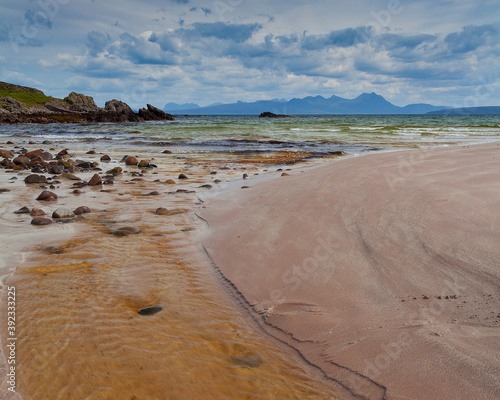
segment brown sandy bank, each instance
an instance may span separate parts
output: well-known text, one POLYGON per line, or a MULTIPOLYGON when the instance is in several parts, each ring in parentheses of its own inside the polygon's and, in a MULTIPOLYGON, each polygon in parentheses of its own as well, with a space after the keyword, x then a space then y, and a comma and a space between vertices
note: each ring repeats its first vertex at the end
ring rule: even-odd
POLYGON ((337 383, 340 397, 371 399, 499 399, 500 392, 500 144, 373 154, 339 161, 262 183, 245 190, 236 190, 206 201, 202 214, 211 228, 203 241, 208 253, 222 273, 234 285, 233 292, 246 298, 246 305, 270 334, 290 345, 337 383))

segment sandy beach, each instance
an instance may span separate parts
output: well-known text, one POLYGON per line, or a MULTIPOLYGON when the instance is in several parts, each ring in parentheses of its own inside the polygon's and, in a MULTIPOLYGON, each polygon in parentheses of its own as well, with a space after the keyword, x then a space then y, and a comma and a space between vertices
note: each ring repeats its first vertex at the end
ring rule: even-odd
POLYGON ((208 222, 209 229, 203 240, 206 250, 227 284, 228 289, 271 336, 288 345, 290 351, 318 368, 336 388, 337 398, 438 400, 499 399, 500 390, 500 146, 495 144, 382 153, 344 159, 255 184, 250 179, 245 190, 236 187, 220 196, 206 198, 199 215, 208 222))

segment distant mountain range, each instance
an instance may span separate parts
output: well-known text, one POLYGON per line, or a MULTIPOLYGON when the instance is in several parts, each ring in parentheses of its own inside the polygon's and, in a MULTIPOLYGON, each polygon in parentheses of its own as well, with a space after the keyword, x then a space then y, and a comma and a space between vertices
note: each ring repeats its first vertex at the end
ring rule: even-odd
POLYGON ((179 115, 258 115, 263 112, 269 111, 278 114, 298 115, 317 114, 423 114, 448 108, 444 106, 436 106, 428 104, 413 104, 402 107, 394 105, 381 96, 374 93, 364 93, 354 99, 347 99, 336 96, 325 98, 321 96, 298 98, 294 98, 288 101, 284 100, 264 100, 253 102, 241 102, 226 104, 218 104, 202 107, 195 104, 181 105, 170 103, 164 106, 164 111, 179 115))
POLYGON ((482 107, 474 107, 456 108, 440 110, 430 112, 427 114, 437 114, 454 115, 461 114, 485 115, 500 114, 500 106, 484 106, 482 107))

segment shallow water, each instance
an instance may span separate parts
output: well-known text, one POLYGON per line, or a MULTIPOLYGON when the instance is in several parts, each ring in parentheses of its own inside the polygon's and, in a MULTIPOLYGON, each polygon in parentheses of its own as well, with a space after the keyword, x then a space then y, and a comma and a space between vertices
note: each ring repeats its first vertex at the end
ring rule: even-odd
MULTIPOLYGON (((42 204, 33 200, 41 189, 24 187, 23 175, 2 172, 2 187, 9 184, 11 200, 2 204, 2 223, 23 245, 23 256, 19 257, 17 246, 4 254, 10 262, 16 263, 16 273, 4 278, 3 297, 7 286, 15 286, 17 295, 16 313, 17 345, 16 359, 18 392, 25 399, 215 399, 332 399, 332 388, 285 351, 267 337, 239 311, 237 305, 223 289, 195 237, 207 227, 193 212, 201 205, 195 193, 166 194, 174 188, 164 183, 166 179, 178 175, 177 166, 161 164, 157 174, 144 173, 143 181, 133 181, 126 173, 104 192, 87 187, 81 195, 72 195, 71 182, 63 181, 53 190, 60 195, 57 203, 42 204), (82 220, 68 224, 55 224, 45 227, 30 226, 30 216, 12 214, 23 205, 40 206, 48 213, 59 207, 89 206, 93 211, 82 220), (108 232, 123 226, 132 226, 141 230, 140 234, 117 238, 108 232), (144 316, 137 314, 140 309, 161 304, 162 311, 154 315, 144 316), (173 211, 172 215, 158 216, 153 212, 160 206, 173 211), (62 254, 49 254, 45 249, 49 245, 62 249, 62 254), (15 183, 7 183, 12 175, 20 178, 15 183), (146 196, 156 189, 160 196, 146 196)), ((212 177, 204 167, 194 166, 189 170, 189 182, 176 184, 175 188, 195 189, 212 177)), ((5 327, 6 303, 2 301, 1 326, 5 327)), ((237 172, 228 171, 227 177, 237 172)))

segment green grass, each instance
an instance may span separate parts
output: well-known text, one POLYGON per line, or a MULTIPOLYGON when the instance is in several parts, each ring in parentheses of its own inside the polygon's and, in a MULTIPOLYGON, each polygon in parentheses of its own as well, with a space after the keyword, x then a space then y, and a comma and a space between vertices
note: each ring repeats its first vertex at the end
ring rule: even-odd
POLYGON ((21 91, 0 89, 0 97, 5 97, 9 96, 29 106, 38 105, 43 105, 48 102, 54 99, 53 97, 47 96, 43 94, 21 91))

